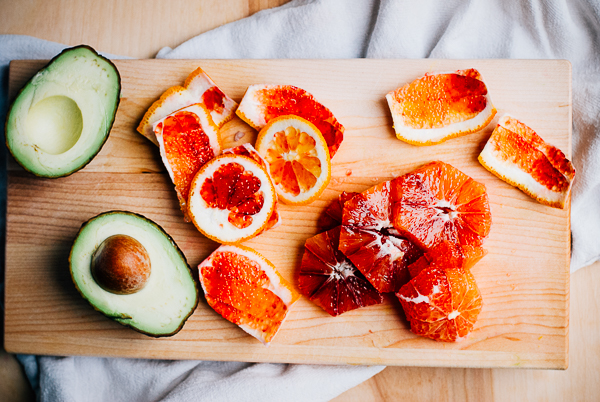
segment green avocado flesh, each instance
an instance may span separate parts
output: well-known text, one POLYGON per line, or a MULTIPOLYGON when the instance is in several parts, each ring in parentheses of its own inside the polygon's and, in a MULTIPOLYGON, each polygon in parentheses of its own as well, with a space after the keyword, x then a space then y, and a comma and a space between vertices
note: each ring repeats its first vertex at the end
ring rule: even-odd
POLYGON ((112 63, 87 46, 78 46, 64 51, 56 57, 24 86, 12 105, 7 117, 6 126, 6 140, 8 148, 19 164, 32 173, 45 177, 59 177, 68 175, 82 168, 98 153, 108 137, 118 107, 121 86, 119 73, 112 63))
POLYGON ((170 336, 178 332, 195 309, 198 302, 198 290, 186 260, 179 248, 162 228, 147 218, 130 212, 113 211, 101 214, 84 223, 72 247, 69 259, 72 279, 80 293, 94 308, 115 321, 151 336, 170 336), (91 270, 92 256, 101 243, 109 237, 118 234, 127 235, 139 241, 146 250, 150 258, 151 272, 145 287, 134 294, 120 295, 106 291, 95 282, 91 270))

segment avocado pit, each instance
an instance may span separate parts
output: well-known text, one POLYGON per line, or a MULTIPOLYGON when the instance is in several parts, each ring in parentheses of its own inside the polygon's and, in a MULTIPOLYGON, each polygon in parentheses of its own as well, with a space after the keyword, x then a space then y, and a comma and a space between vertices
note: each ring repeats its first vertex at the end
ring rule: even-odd
POLYGON ((111 293, 123 295, 136 293, 145 287, 151 272, 150 258, 145 248, 139 241, 132 237, 127 235, 120 234, 111 236, 104 240, 96 250, 92 256, 91 267, 92 276, 99 286, 111 293))

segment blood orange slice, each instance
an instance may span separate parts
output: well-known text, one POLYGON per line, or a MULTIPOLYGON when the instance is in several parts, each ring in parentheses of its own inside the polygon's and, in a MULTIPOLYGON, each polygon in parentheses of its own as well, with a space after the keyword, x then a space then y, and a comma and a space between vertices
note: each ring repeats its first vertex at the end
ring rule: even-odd
POLYGON ((223 93, 206 73, 201 68, 197 68, 186 79, 183 86, 175 86, 168 89, 163 93, 159 99, 152 104, 145 114, 136 130, 153 142, 158 145, 153 129, 155 123, 173 112, 188 106, 199 103, 203 104, 209 112, 214 123, 220 127, 232 118, 237 104, 233 100, 223 93))
POLYGON ((326 143, 318 129, 310 122, 299 117, 290 115, 278 117, 272 120, 260 131, 256 143, 256 148, 259 153, 268 162, 270 174, 273 180, 279 199, 286 204, 305 205, 317 199, 327 186, 331 176, 331 163, 326 143))
POLYGON ((220 153, 220 148, 218 133, 218 128, 214 125, 207 109, 202 104, 196 104, 173 113, 156 122, 154 130, 159 146, 162 160, 175 186, 180 205, 186 220, 189 221, 187 210, 187 202, 192 181, 199 169, 206 163, 220 153))
POLYGON ((576 170, 572 164, 559 149, 547 143, 532 129, 511 116, 506 115, 499 119, 498 124, 480 155, 479 160, 484 167, 504 181, 520 189, 541 203, 553 207, 564 208, 570 193, 576 170))
POLYGON ((486 86, 477 70, 469 69, 448 73, 428 74, 387 94, 386 98, 391 111, 395 131, 398 139, 416 145, 430 145, 439 143, 452 138, 481 130, 491 121, 496 113, 486 86))
POLYGON ((199 279, 209 305, 219 314, 265 344, 271 342, 285 319, 292 305, 300 297, 277 271, 273 264, 253 249, 241 246, 222 245, 199 265, 199 279))
POLYGON ((344 204, 339 250, 343 252, 378 291, 382 293, 396 291, 410 279, 407 267, 423 254, 421 250, 411 242, 399 236, 398 232, 392 227, 391 220, 390 181, 385 181, 353 197, 344 204))
POLYGON ((313 123, 319 130, 323 136, 329 149, 330 157, 334 156, 343 140, 344 127, 340 124, 329 109, 314 99, 312 95, 304 90, 290 85, 251 85, 247 90, 236 112, 239 117, 257 130, 261 129, 274 118, 286 115, 294 115, 299 116, 313 123))
POLYGON ((391 190, 393 225, 398 231, 417 243, 421 248, 428 249, 445 240, 452 242, 465 248, 480 246, 489 233, 491 225, 491 216, 487 193, 484 185, 477 182, 457 169, 446 163, 435 161, 391 181, 391 190))
MULTIPOLYGON (((251 144, 247 143, 231 148, 229 148, 223 151, 223 154, 233 154, 246 156, 251 158, 261 165, 269 173, 269 168, 268 164, 260 155, 251 144)), ((278 211, 278 207, 276 202, 272 213, 265 227, 264 231, 277 227, 282 223, 281 216, 278 211)))
POLYGON ((482 307, 482 298, 473 276, 470 271, 459 268, 451 268, 431 267, 424 270, 400 289, 396 295, 400 301, 411 326, 411 331, 416 334, 436 340, 450 342, 461 340, 471 332, 482 307))
POLYGON ((269 176, 263 167, 251 158, 240 155, 227 154, 214 158, 201 168, 193 180, 190 190, 188 211, 191 218, 196 227, 206 236, 221 243, 231 244, 238 243, 251 238, 263 231, 272 213, 277 198, 269 176))
POLYGON ((341 228, 337 227, 308 239, 305 244, 305 251, 303 256, 298 278, 298 285, 300 292, 331 315, 336 316, 345 312, 358 308, 382 303, 383 299, 379 292, 372 286, 354 266, 338 249, 340 232, 341 228))

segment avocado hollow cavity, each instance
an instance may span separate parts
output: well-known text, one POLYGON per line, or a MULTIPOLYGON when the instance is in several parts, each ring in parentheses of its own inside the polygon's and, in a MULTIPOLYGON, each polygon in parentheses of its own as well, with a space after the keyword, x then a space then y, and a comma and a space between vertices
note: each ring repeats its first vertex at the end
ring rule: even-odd
POLYGON ((62 154, 72 148, 80 138, 83 126, 83 120, 81 111, 77 104, 70 98, 66 96, 53 96, 44 99, 34 105, 29 111, 26 122, 25 131, 33 146, 36 147, 49 154, 54 155, 62 154))
POLYGON ((6 126, 6 145, 17 162, 26 170, 36 175, 51 178, 66 176, 82 168, 94 158, 106 141, 112 127, 120 100, 121 82, 119 72, 111 61, 101 56, 90 47, 84 45, 67 49, 51 60, 49 64, 36 73, 21 90, 12 104, 7 115, 6 126))
MULTIPOLYGON (((195 309, 198 302, 198 288, 185 257, 173 240, 160 226, 141 215, 123 211, 112 211, 98 215, 83 224, 72 246, 69 261, 71 277, 79 293, 97 310, 109 318, 147 335, 158 337, 173 335, 178 332, 195 309), (127 259, 138 252, 143 248, 147 254, 149 260, 147 269, 151 268, 143 286, 132 293, 120 294, 107 289, 97 280, 98 272, 93 272, 103 265, 111 275, 122 269, 116 276, 118 288, 127 287, 119 284, 118 278, 128 278, 127 268, 114 268, 122 262, 128 266, 127 259), (101 260, 93 262, 97 257, 101 260), (132 238, 135 242, 129 243, 132 238)), ((136 261, 137 257, 132 260, 141 267, 145 266, 144 262, 136 261)))

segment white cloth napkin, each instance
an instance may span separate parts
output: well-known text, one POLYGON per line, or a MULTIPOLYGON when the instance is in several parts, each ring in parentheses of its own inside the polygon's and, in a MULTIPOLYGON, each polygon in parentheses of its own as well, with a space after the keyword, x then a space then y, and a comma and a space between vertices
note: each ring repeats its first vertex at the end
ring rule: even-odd
MULTIPOLYGON (((576 270, 597 260, 600 253, 600 177, 600 11, 600 5, 592 0, 562 0, 544 1, 496 0, 448 1, 428 0, 415 1, 369 0, 295 0, 279 8, 262 11, 250 17, 221 27, 193 38, 174 49, 164 48, 158 53, 157 58, 343 58, 366 57, 389 58, 561 58, 570 60, 573 66, 574 163, 577 170, 571 213, 573 248, 571 270, 576 270)), ((66 358, 22 356, 21 360, 34 384, 39 380, 41 400, 125 400, 129 401, 164 400, 260 400, 311 401, 328 400, 379 372, 383 367, 322 366, 181 361, 164 361, 70 357, 66 358)), ((4 73, 6 61, 15 58, 49 58, 63 47, 30 38, 0 36, 0 73, 4 73), (8 37, 14 42, 5 46, 8 37)))

